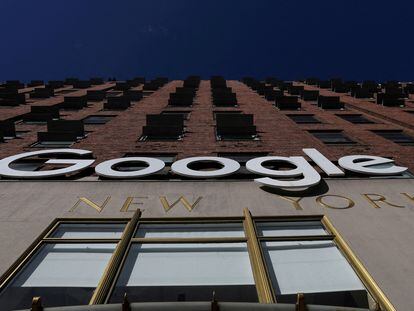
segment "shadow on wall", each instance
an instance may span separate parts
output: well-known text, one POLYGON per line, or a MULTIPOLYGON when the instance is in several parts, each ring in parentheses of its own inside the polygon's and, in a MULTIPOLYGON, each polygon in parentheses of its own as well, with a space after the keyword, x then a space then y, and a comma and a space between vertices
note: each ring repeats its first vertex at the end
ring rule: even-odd
POLYGON ((321 180, 317 185, 304 189, 299 189, 295 191, 294 190, 290 190, 275 188, 265 186, 261 186, 260 189, 268 193, 277 195, 281 196, 300 197, 312 197, 322 195, 328 192, 329 191, 329 187, 327 183, 322 179, 321 180))

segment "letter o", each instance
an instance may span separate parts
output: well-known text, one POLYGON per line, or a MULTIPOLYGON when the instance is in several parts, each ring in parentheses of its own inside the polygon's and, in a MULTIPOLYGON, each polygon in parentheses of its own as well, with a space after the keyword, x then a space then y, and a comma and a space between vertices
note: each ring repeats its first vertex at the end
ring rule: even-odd
POLYGON ((142 177, 147 176, 160 171, 165 167, 164 161, 158 159, 146 157, 128 157, 124 158, 121 158, 105 161, 99 164, 95 167, 95 171, 97 175, 110 178, 131 178, 142 177), (135 171, 127 171, 129 172, 122 171, 118 171, 113 169, 114 166, 121 163, 127 163, 130 162, 143 162, 149 165, 148 167, 135 171))
POLYGON ((171 168, 174 173, 182 176, 196 178, 211 178, 222 177, 230 175, 240 169, 240 164, 236 161, 231 159, 219 157, 207 157, 193 157, 180 160, 177 161, 172 164, 171 168), (190 169, 188 166, 193 163, 201 162, 205 162, 207 161, 216 162, 224 166, 219 169, 211 171, 201 171, 190 169))
POLYGON ((324 195, 317 197, 316 200, 320 205, 327 208, 338 209, 346 209, 351 208, 355 205, 354 201, 346 197, 338 195, 324 195), (348 201, 348 205, 345 207, 338 207, 332 206, 323 201, 322 199, 327 197, 335 197, 344 199, 348 201))

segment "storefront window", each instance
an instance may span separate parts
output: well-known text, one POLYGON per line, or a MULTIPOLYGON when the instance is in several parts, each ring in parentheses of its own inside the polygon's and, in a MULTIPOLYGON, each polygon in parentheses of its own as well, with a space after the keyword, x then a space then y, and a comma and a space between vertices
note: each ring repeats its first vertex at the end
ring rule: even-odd
POLYGON ((213 297, 222 302, 295 303, 299 293, 304 295, 307 304, 344 307, 367 308, 372 299, 388 304, 380 290, 330 222, 325 216, 253 217, 246 208, 243 217, 211 218, 167 218, 149 219, 141 218, 139 209, 131 219, 66 219, 56 220, 44 234, 9 270, 0 280, 0 310, 9 310, 29 308, 33 297, 40 296, 45 307, 93 304, 117 303, 122 302, 125 295, 133 302, 210 301, 213 297))
POLYGON ((136 237, 143 238, 158 238, 165 237, 169 238, 188 237, 244 237, 244 230, 241 222, 237 223, 227 223, 223 224, 217 223, 205 223, 201 224, 193 223, 174 223, 152 224, 143 223, 139 225, 136 235, 136 237))
POLYGON ((33 297, 41 296, 43 301, 46 306, 79 305, 88 304, 89 301, 109 261, 117 244, 64 244, 44 244, 7 287, 0 293, 0 302, 1 310, 12 310, 24 308, 29 308, 33 297))
POLYGON ((327 234, 320 221, 308 221, 304 222, 296 221, 288 221, 286 222, 261 222, 257 223, 257 227, 258 235, 265 236, 300 236, 323 235, 327 234))
POLYGON ((125 227, 125 224, 110 223, 106 224, 86 223, 62 223, 53 231, 52 237, 56 238, 87 239, 85 238, 94 239, 98 239, 109 238, 118 239, 121 237, 125 227))
POLYGON ((277 302, 295 303, 297 293, 304 293, 308 303, 323 305, 330 305, 354 307, 368 307, 367 296, 365 288, 351 267, 332 241, 291 241, 287 242, 262 242, 262 246, 269 273, 275 293, 277 302))
POLYGON ((214 291, 217 299, 224 301, 240 301, 257 302, 257 296, 246 243, 207 243, 203 244, 197 243, 176 243, 172 244, 134 244, 131 248, 110 302, 121 302, 125 292, 131 301, 206 301, 211 300, 214 291))

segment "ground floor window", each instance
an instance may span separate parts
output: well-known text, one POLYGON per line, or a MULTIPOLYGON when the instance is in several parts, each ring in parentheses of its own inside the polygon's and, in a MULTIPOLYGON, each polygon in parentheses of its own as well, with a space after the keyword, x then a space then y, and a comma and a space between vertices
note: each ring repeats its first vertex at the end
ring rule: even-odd
POLYGON ((122 302, 125 292, 131 301, 210 301, 214 290, 217 299, 224 301, 239 301, 258 302, 253 274, 250 265, 248 252, 246 243, 147 243, 143 244, 134 243, 131 247, 125 263, 110 300, 112 302, 122 302))
POLYGON ((214 295, 216 300, 224 302, 295 303, 298 296, 304 294, 306 304, 345 307, 365 308, 377 304, 387 311, 389 302, 326 216, 253 217, 246 208, 242 217, 206 218, 142 218, 139 209, 131 219, 56 219, 0 280, 0 310, 9 310, 30 308, 33 297, 41 296, 44 307, 95 304, 118 303, 123 301, 125 296, 132 302, 210 301, 214 295))

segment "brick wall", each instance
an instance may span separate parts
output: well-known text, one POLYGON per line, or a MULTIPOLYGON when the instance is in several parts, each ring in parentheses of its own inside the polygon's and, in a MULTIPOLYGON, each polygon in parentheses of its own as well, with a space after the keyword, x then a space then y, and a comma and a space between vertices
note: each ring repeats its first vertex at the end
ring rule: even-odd
MULTIPOLYGON (((193 106, 186 108, 179 107, 173 108, 167 107, 169 94, 175 91, 175 87, 182 86, 183 82, 175 80, 168 83, 156 91, 137 102, 133 103, 132 107, 124 111, 103 111, 103 102, 89 102, 88 107, 77 111, 61 110, 62 119, 79 120, 91 115, 117 115, 105 125, 85 125, 85 129, 88 133, 87 137, 74 144, 72 148, 81 148, 93 151, 98 163, 105 160, 123 156, 127 153, 176 153, 181 158, 198 155, 215 155, 220 152, 267 152, 271 154, 284 156, 303 155, 301 149, 307 147, 315 147, 332 160, 337 160, 340 156, 352 154, 365 154, 394 157, 398 164, 407 166, 414 172, 414 146, 405 146, 394 143, 375 134, 370 130, 387 129, 402 129, 406 133, 414 137, 414 114, 405 111, 409 110, 414 111, 413 97, 406 101, 406 108, 380 106, 368 100, 351 98, 349 95, 339 94, 326 90, 320 90, 322 95, 340 95, 342 100, 346 105, 343 111, 322 110, 309 102, 301 101, 302 107, 301 111, 281 111, 240 81, 226 81, 237 95, 239 106, 234 108, 217 108, 212 105, 210 82, 205 80, 201 81, 193 106), (157 114, 167 110, 190 111, 190 116, 186 123, 186 133, 181 141, 139 141, 147 114, 157 114), (216 141, 215 122, 212 111, 231 111, 233 110, 254 115, 254 120, 260 139, 249 141, 216 141), (352 145, 326 145, 307 131, 317 129, 333 129, 340 130, 357 143, 352 145), (376 122, 372 124, 353 124, 335 115, 342 113, 359 113, 376 122), (317 124, 296 124, 286 114, 313 114, 323 123, 317 124)), ((0 144, 0 158, 23 152, 37 150, 29 146, 37 141, 37 132, 46 130, 46 125, 35 125, 16 123, 16 131, 28 131, 20 137, 0 144)), ((52 98, 35 100, 30 99, 27 104, 14 107, 0 107, 0 120, 12 118, 30 111, 30 105, 53 105, 63 102, 63 93, 52 98)), ((87 90, 112 87, 115 82, 106 82, 105 84, 81 90, 76 90, 69 95, 85 95, 87 90)), ((305 89, 318 89, 317 87, 305 85, 305 89)), ((69 85, 55 91, 72 89, 69 85)), ((19 90, 28 93, 32 88, 19 90)))

